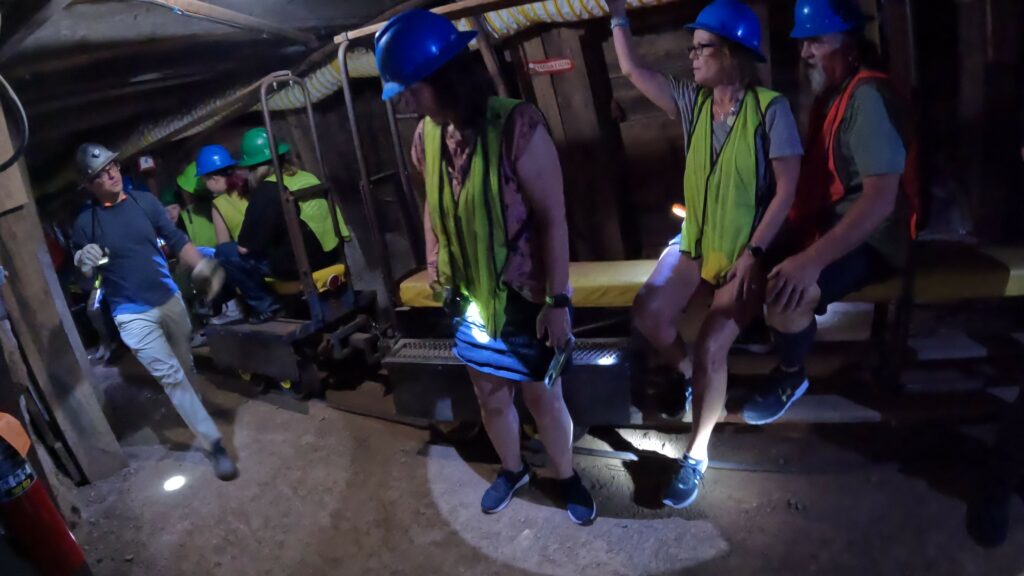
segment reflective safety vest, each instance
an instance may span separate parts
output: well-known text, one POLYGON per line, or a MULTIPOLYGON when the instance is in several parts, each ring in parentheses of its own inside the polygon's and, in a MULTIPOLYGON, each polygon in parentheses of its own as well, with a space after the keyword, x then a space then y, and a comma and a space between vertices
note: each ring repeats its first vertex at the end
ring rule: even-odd
MULTIPOLYGON (((330 203, 324 198, 309 198, 299 202, 299 215, 301 220, 307 224, 317 238, 325 252, 329 252, 337 247, 339 240, 334 228, 330 213, 330 203)), ((317 177, 311 173, 299 170, 293 175, 284 174, 284 181, 285 187, 292 192, 317 185, 321 183, 317 177)), ((341 213, 340 208, 336 208, 336 214, 343 241, 351 241, 351 236, 341 213)), ((265 180, 273 183, 277 182, 276 174, 272 174, 265 180)))

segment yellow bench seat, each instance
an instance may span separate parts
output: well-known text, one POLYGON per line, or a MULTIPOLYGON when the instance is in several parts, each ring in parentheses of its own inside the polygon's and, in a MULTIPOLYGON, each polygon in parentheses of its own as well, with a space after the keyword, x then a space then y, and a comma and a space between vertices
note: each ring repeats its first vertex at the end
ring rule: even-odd
MULTIPOLYGON (((330 289, 331 279, 336 277, 343 283, 345 279, 346 267, 344 264, 337 264, 312 272, 313 281, 319 293, 322 293, 330 289)), ((273 291, 280 296, 288 296, 300 294, 302 291, 301 283, 297 280, 283 280, 271 278, 266 278, 265 280, 273 291)))
MULTIPOLYGON (((977 246, 948 242, 921 242, 916 247, 916 260, 914 284, 914 301, 918 303, 939 303, 960 300, 1024 296, 1024 246, 977 246)), ((573 302, 577 308, 630 308, 636 294, 656 266, 656 260, 633 260, 629 261, 577 262, 570 263, 570 281, 573 287, 573 302)), ((439 307, 440 303, 434 301, 426 271, 421 271, 401 283, 399 296, 402 305, 415 308, 439 307)), ((847 302, 888 302, 899 297, 902 279, 894 278, 888 281, 868 287, 846 298, 847 302)))

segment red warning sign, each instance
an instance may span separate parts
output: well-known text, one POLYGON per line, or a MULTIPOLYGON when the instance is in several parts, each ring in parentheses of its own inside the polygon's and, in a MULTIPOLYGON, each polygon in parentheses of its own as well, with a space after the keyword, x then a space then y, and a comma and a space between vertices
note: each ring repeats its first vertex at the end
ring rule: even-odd
POLYGON ((528 68, 531 74, 540 75, 547 75, 565 73, 574 70, 574 64, 572 60, 568 58, 553 58, 542 60, 528 62, 528 68))

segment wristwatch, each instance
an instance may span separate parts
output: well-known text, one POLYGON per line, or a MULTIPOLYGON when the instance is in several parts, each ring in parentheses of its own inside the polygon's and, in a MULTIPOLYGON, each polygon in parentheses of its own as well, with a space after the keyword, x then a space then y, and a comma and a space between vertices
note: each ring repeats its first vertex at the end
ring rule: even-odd
POLYGON ((570 296, 564 293, 553 296, 545 296, 545 304, 553 308, 569 308, 572 304, 570 296))
POLYGON ((751 244, 747 246, 746 250, 751 254, 755 261, 762 259, 765 255, 765 251, 762 247, 751 244))
POLYGON ((613 16, 610 20, 610 28, 613 30, 618 27, 629 29, 630 27, 630 21, 628 17, 624 16, 619 17, 613 16))

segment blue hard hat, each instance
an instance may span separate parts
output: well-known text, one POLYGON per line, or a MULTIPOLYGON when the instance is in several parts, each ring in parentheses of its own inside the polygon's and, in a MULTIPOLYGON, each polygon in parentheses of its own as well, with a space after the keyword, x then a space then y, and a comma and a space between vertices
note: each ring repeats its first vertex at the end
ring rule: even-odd
POLYGON ((715 0, 701 11, 695 22, 685 26, 689 30, 704 30, 740 45, 751 51, 760 63, 767 60, 761 48, 761 28, 759 19, 751 8, 738 0, 715 0))
POLYGON ((200 149, 196 161, 196 176, 201 177, 235 165, 238 162, 234 159, 226 148, 220 145, 208 145, 200 149))
POLYGON ((858 29, 864 26, 869 20, 854 0, 798 0, 795 7, 794 26, 790 36, 795 39, 805 39, 835 33, 843 33, 858 29))
POLYGON ((410 86, 426 78, 465 49, 478 33, 460 31, 445 17, 423 9, 411 9, 393 18, 375 35, 375 46, 377 65, 384 84, 382 99, 389 100, 410 86))

